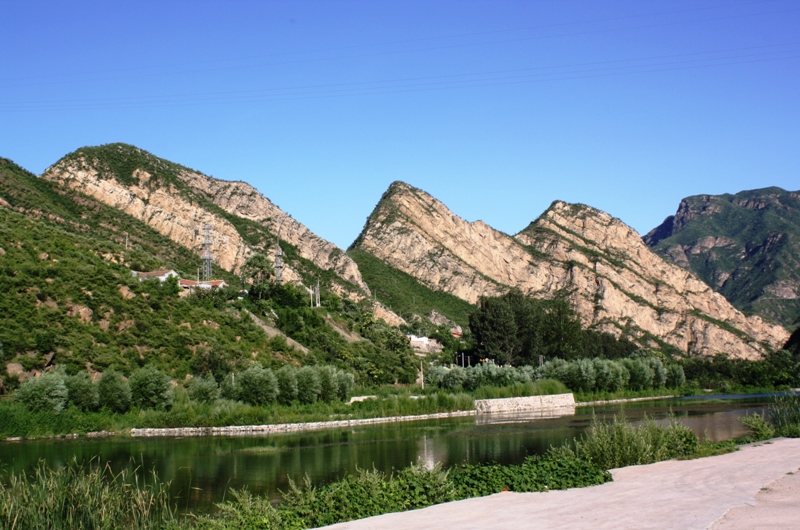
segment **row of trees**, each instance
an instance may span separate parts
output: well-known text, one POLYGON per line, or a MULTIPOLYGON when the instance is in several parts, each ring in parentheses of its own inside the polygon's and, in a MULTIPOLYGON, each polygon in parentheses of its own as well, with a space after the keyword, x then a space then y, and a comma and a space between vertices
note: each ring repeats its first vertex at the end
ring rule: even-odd
POLYGON ((776 387, 785 385, 796 386, 800 383, 800 332, 796 333, 783 350, 772 353, 759 360, 734 359, 722 354, 712 357, 689 357, 674 361, 665 366, 655 357, 630 341, 607 334, 582 329, 579 318, 564 295, 550 300, 539 300, 526 297, 517 289, 500 296, 480 298, 479 306, 469 317, 472 336, 472 351, 477 357, 491 359, 500 364, 538 365, 541 357, 547 360, 546 376, 558 379, 574 390, 641 389, 677 385, 676 381, 687 380, 690 384, 704 388, 731 389, 738 387, 776 387))
POLYGON ((677 388, 683 385, 686 379, 682 366, 676 363, 671 363, 665 366, 659 357, 652 356, 638 356, 619 360, 611 360, 598 358, 567 361, 560 359, 554 359, 547 362, 537 370, 537 377, 557 379, 574 391, 595 392, 628 390, 643 390, 666 387, 677 388))
POLYGON ((130 408, 168 410, 172 404, 172 384, 169 376, 149 365, 134 372, 127 381, 120 373, 111 370, 104 372, 98 383, 94 383, 85 371, 72 376, 67 375, 62 371, 50 372, 24 382, 15 393, 16 398, 32 411, 50 411, 57 414, 71 405, 82 411, 95 411, 102 408, 113 412, 122 413, 127 412, 130 408))
MULTIPOLYGON (((31 411, 49 411, 57 414, 70 406, 86 412, 104 409, 114 413, 124 413, 132 408, 141 409, 170 410, 174 397, 173 384, 169 376, 150 364, 130 374, 127 380, 119 372, 107 370, 95 384, 85 371, 71 376, 62 371, 48 372, 25 382, 13 395, 31 411)), ((245 370, 227 375, 219 385, 211 373, 190 380, 186 389, 191 400, 204 403, 212 402, 221 397, 258 406, 263 406, 278 403, 286 405, 296 402, 305 404, 320 401, 346 400, 354 385, 353 374, 328 366, 309 366, 298 368, 287 365, 274 372, 258 363, 254 363, 245 370)))
MULTIPOLYGON (((294 402, 308 404, 320 401, 329 402, 346 400, 354 385, 354 378, 353 374, 328 366, 308 366, 297 368, 286 365, 275 371, 255 363, 245 370, 228 376, 223 381, 218 391, 224 398, 238 400, 253 405, 266 405, 277 403, 288 405, 294 402)), ((189 387, 190 396, 197 400, 208 401, 215 397, 216 382, 209 378, 196 378, 189 387)))
POLYGON ((665 365, 657 356, 638 356, 619 360, 612 360, 597 358, 568 361, 561 359, 553 359, 536 368, 526 365, 516 368, 512 366, 499 366, 493 363, 486 363, 466 368, 458 367, 450 369, 438 366, 432 367, 426 376, 426 383, 440 388, 452 390, 462 389, 472 391, 482 386, 496 386, 501 387, 547 379, 554 379, 560 381, 573 391, 597 392, 627 390, 643 390, 663 387, 676 388, 685 384, 685 375, 682 367, 676 363, 665 365))

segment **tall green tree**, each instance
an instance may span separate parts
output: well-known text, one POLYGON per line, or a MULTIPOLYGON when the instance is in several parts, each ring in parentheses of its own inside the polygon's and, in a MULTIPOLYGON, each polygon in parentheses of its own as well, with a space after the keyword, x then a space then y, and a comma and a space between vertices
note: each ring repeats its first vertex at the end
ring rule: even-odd
POLYGON ((505 297, 482 297, 479 302, 479 309, 470 316, 470 328, 477 344, 477 349, 482 355, 490 358, 501 364, 513 364, 521 349, 521 342, 518 336, 518 330, 514 312, 510 303, 505 297))
POLYGON ((571 360, 583 356, 584 342, 584 332, 581 327, 577 314, 572 308, 565 296, 559 296, 547 303, 544 319, 544 323, 541 328, 543 333, 542 341, 546 346, 546 356, 555 357, 571 360))
POLYGON ((262 299, 267 292, 268 282, 274 275, 274 268, 268 257, 260 252, 249 257, 244 264, 242 268, 243 277, 251 282, 250 293, 253 298, 262 299))

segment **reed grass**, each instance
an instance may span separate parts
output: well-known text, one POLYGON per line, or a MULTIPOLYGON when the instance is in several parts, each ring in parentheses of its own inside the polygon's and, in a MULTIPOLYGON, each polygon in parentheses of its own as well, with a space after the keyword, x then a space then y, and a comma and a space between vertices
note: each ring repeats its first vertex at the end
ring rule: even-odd
POLYGON ((769 409, 767 419, 768 423, 773 427, 778 434, 789 437, 800 437, 800 395, 792 393, 793 394, 783 394, 774 396, 773 401, 769 409))
POLYGON ((565 385, 559 381, 552 379, 544 379, 533 382, 517 383, 505 386, 482 386, 474 391, 475 399, 494 399, 535 396, 568 393, 569 391, 565 385))
POLYGON ((116 474, 94 461, 86 465, 77 464, 74 460, 70 465, 54 470, 49 468, 41 461, 31 473, 15 473, 0 482, 0 527, 10 530, 39 528, 46 529, 137 529, 160 528, 177 522, 175 513, 169 501, 168 490, 169 485, 161 482, 153 475, 152 481, 144 483, 136 471, 123 471, 116 474))
POLYGON ((590 432, 571 444, 567 444, 556 450, 568 455, 583 459, 603 469, 610 469, 632 465, 648 464, 668 459, 688 456, 697 450, 699 442, 697 436, 686 426, 672 419, 664 426, 658 424, 646 416, 639 426, 631 424, 621 411, 610 423, 601 421, 594 416, 590 432))

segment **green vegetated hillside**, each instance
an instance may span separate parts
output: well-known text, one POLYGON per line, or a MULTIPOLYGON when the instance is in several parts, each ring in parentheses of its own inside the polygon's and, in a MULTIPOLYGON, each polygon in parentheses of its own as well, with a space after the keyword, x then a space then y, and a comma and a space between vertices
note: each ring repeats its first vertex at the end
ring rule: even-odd
POLYGON ((364 251, 352 247, 347 253, 358 265, 364 279, 372 292, 379 301, 407 320, 411 319, 413 315, 425 316, 435 311, 445 316, 463 327, 468 325, 469 315, 475 310, 475 306, 450 294, 440 291, 433 291, 408 274, 392 267, 364 251))
MULTIPOLYGON (((167 262, 179 271, 192 276, 201 264, 200 257, 189 250, 173 243, 146 224, 100 202, 52 182, 40 178, 7 159, 0 158, 0 199, 6 201, 8 208, 31 218, 39 219, 66 232, 87 235, 99 241, 104 240, 124 250, 126 237, 128 241, 127 255, 130 267, 135 270, 153 270, 157 265, 167 262)), ((225 280, 234 278, 219 271, 225 280)), ((106 254, 112 250, 110 246, 101 250, 106 254)), ((122 258, 118 253, 115 259, 122 258)))
POLYGON ((731 194, 691 196, 681 201, 678 211, 644 237, 646 243, 660 255, 690 269, 742 311, 762 315, 791 328, 800 323, 800 192, 793 192, 773 187, 731 194))
MULTIPOLYGON (((65 365, 71 373, 86 369, 101 371, 111 366, 127 373, 141 365, 152 362, 179 377, 204 368, 203 364, 249 358, 253 352, 268 351, 267 337, 251 320, 213 296, 180 298, 177 282, 138 281, 128 268, 109 260, 125 254, 124 246, 65 230, 40 219, 32 219, 6 209, 0 209, 0 240, 4 241, 0 261, 0 340, 2 344, 2 364, 17 362, 27 371, 51 364, 65 365)), ((147 257, 146 262, 159 263, 154 257, 147 257)), ((139 248, 134 255, 145 254, 139 248)))
MULTIPOLYGON (((0 363, 5 391, 13 389, 23 378, 48 366, 61 365, 71 374, 87 369, 91 372, 113 368, 127 374, 143 365, 155 365, 179 380, 187 374, 212 373, 221 378, 226 372, 242 369, 255 359, 267 366, 330 364, 352 371, 360 382, 380 383, 412 380, 416 375, 411 351, 403 334, 372 317, 369 305, 339 298, 323 287, 321 308, 310 308, 307 291, 292 285, 269 284, 253 290, 258 296, 239 296, 242 278, 217 268, 214 276, 228 281, 232 288, 182 297, 176 282, 140 281, 132 276, 131 270, 176 269, 182 277, 194 278, 201 261, 195 253, 158 233, 144 222, 58 184, 41 179, 8 160, 0 158, 0 363), (308 348, 308 354, 288 345, 281 332, 308 348), (351 333, 347 338, 328 323, 332 320, 351 333), (262 322, 255 322, 250 315, 257 315, 262 322), (12 375, 5 369, 13 363, 12 375)), ((134 158, 135 164, 111 156, 108 164, 122 180, 144 165, 169 180, 174 167, 144 153, 144 159, 134 158)), ((310 279, 332 275, 299 256, 292 245, 283 244, 287 260, 294 269, 310 279)), ((252 240, 272 238, 266 228, 242 219, 232 219, 252 240)), ((108 154, 108 147, 89 150, 96 164, 108 154)))

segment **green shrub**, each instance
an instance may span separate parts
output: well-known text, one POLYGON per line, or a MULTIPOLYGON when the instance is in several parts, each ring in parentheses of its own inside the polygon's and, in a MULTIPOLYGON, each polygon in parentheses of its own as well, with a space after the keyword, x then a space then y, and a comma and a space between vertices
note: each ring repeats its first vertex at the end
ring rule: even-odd
POLYGON ((172 405, 172 393, 171 389, 172 385, 170 377, 151 364, 134 372, 129 379, 132 405, 141 409, 168 410, 172 405))
POLYGON ((288 405, 293 401, 297 399, 298 391, 298 386, 296 373, 296 369, 289 365, 285 365, 275 372, 279 389, 278 402, 284 405, 288 405))
POLYGON ((296 374, 297 380, 298 392, 297 397, 299 402, 307 404, 315 403, 319 397, 321 390, 320 379, 316 369, 310 366, 306 366, 299 369, 296 374))
POLYGON ((204 376, 199 376, 192 379, 188 386, 188 394, 191 399, 200 403, 210 403, 219 398, 220 394, 219 386, 211 373, 208 373, 204 376))
POLYGON ((239 399, 244 402, 253 405, 264 405, 276 402, 278 394, 278 382, 273 372, 269 369, 265 369, 259 364, 255 363, 242 372, 238 374, 237 383, 239 390, 239 399))
POLYGON ((654 376, 653 370, 645 360, 628 358, 621 360, 629 373, 629 379, 628 388, 632 390, 643 390, 652 388, 654 376))
POLYGON ((81 372, 73 376, 66 377, 65 382, 67 387, 69 403, 83 411, 93 411, 97 409, 99 405, 99 395, 97 385, 94 384, 89 376, 87 372, 81 372))
POLYGON ((277 511, 272 505, 269 498, 250 494, 247 490, 238 490, 231 488, 229 491, 234 500, 216 504, 217 511, 213 516, 206 515, 198 518, 194 527, 198 530, 248 530, 262 529, 266 530, 284 528, 281 524, 282 520, 277 511))
POLYGON ((342 371, 338 371, 336 377, 338 399, 342 401, 347 401, 352 390, 355 384, 355 379, 352 373, 342 371))
POLYGON ((678 388, 683 386, 686 381, 686 377, 682 366, 678 364, 669 364, 666 369, 666 386, 670 388, 678 388))
POLYGON ((768 439, 775 436, 775 431, 765 420, 763 414, 754 413, 745 415, 740 420, 744 427, 747 428, 750 438, 756 441, 768 439))
POLYGON ((220 393, 222 398, 233 401, 238 401, 240 394, 236 379, 236 373, 228 373, 223 379, 220 384, 220 393))
POLYGON ((34 412, 49 411, 58 414, 66 407, 68 400, 68 391, 62 374, 49 372, 29 380, 22 384, 16 392, 17 399, 26 405, 28 409, 34 412))
POLYGON ((463 388, 468 379, 468 375, 466 369, 461 367, 456 367, 449 370, 444 376, 442 384, 444 389, 454 390, 463 388))
POLYGON ((438 388, 444 388, 443 382, 444 378, 448 371, 447 369, 441 366, 432 366, 428 371, 425 377, 425 383, 430 386, 438 388))
POLYGON ((316 489, 307 479, 302 488, 290 482, 290 489, 284 495, 284 500, 278 507, 278 512, 285 528, 312 528, 393 512, 416 509, 434 504, 453 500, 453 488, 446 473, 437 466, 429 470, 420 464, 401 470, 395 475, 388 475, 376 470, 369 471, 361 470, 334 483, 316 489))
POLYGON ((567 374, 569 363, 563 359, 555 358, 544 363, 537 371, 537 378, 542 379, 553 379, 565 382, 569 379, 567 374))
POLYGON ((503 491, 531 492, 570 488, 601 484, 611 480, 610 473, 591 463, 578 458, 574 455, 549 451, 546 455, 529 456, 521 465, 480 464, 474 465, 464 465, 451 470, 451 479, 456 489, 456 498, 461 499, 493 494, 503 491))
POLYGON ((660 358, 653 356, 643 359, 650 369, 653 375, 651 387, 656 388, 660 388, 666 386, 667 376, 667 371, 660 358))
POLYGON ((588 359, 578 359, 569 363, 566 372, 567 381, 563 381, 570 389, 578 391, 592 391, 595 387, 595 366, 592 360, 588 359))
POLYGON ((338 385, 336 379, 336 371, 333 367, 327 366, 323 366, 318 368, 317 372, 319 377, 320 385, 320 390, 319 399, 325 402, 331 402, 338 398, 338 385))
POLYGON ((131 402, 131 391, 128 383, 121 374, 113 370, 107 370, 102 376, 98 384, 99 405, 113 412, 124 413, 129 410, 131 402))
POLYGON ((627 421, 623 414, 614 417, 613 422, 605 423, 593 418, 591 431, 575 441, 573 445, 566 445, 558 450, 565 454, 584 459, 601 468, 608 469, 633 465, 647 464, 673 458, 690 456, 699 444, 698 439, 688 427, 673 420, 665 427, 659 426, 646 416, 640 426, 634 426, 627 421))

